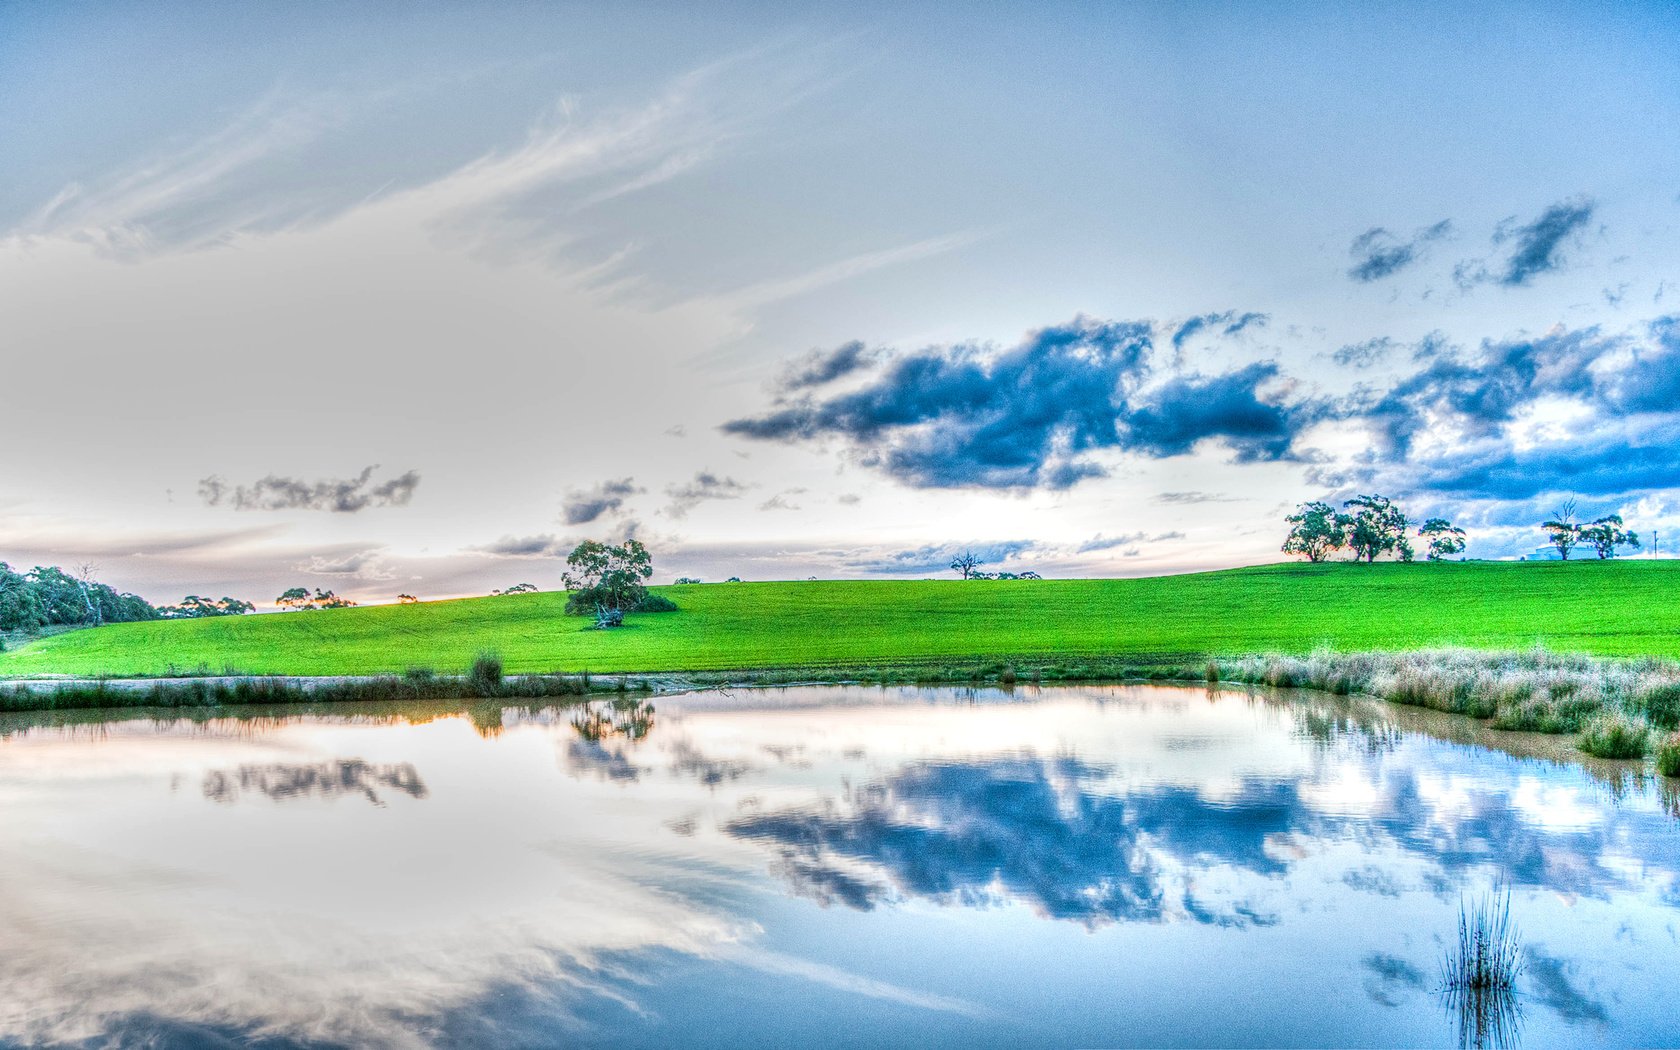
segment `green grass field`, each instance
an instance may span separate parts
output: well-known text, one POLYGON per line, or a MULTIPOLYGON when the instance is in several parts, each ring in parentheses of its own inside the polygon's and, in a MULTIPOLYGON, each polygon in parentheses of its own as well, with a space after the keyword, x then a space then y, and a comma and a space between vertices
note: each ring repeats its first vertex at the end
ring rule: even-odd
POLYGON ((305 675, 399 672, 414 665, 455 672, 485 648, 500 651, 510 672, 712 671, 742 669, 903 665, 974 660, 1069 661, 1101 657, 1157 662, 1270 652, 1301 653, 1323 646, 1350 651, 1452 645, 1486 648, 1545 648, 1605 655, 1680 655, 1680 563, 1624 560, 1611 562, 1280 565, 1132 580, 802 582, 694 585, 658 589, 679 603, 681 612, 636 616, 622 631, 592 631, 584 618, 562 616, 563 594, 550 593, 344 610, 118 625, 57 635, 0 654, 0 676, 70 675, 147 676, 194 672, 305 675))

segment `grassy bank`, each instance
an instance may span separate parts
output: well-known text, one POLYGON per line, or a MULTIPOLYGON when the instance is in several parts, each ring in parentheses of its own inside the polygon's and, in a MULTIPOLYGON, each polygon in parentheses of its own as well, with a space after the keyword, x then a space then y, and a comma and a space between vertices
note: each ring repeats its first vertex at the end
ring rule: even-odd
POLYGON ((1314 689, 1342 695, 1360 694, 1485 720, 1494 728, 1555 734, 1580 734, 1580 749, 1600 758, 1637 759, 1655 750, 1660 770, 1671 777, 1680 770, 1680 665, 1661 658, 1611 659, 1549 652, 1538 648, 1522 652, 1493 652, 1459 649, 1380 653, 1341 653, 1323 650, 1304 657, 1279 654, 1207 662, 1202 671, 1207 680, 1314 689))
POLYGON ((116 625, 41 639, 0 654, 0 676, 160 676, 182 674, 319 675, 398 673, 410 666, 461 667, 484 648, 500 651, 511 673, 703 672, 742 669, 918 666, 945 663, 1075 664, 1086 660, 1162 666, 1262 652, 1369 651, 1451 646, 1512 650, 1534 648, 1622 656, 1680 656, 1680 562, 1626 562, 1283 565, 1132 580, 1008 581, 877 581, 722 584, 658 588, 682 607, 678 613, 638 616, 622 631, 592 631, 582 619, 561 615, 565 595, 554 593, 303 613, 116 625))

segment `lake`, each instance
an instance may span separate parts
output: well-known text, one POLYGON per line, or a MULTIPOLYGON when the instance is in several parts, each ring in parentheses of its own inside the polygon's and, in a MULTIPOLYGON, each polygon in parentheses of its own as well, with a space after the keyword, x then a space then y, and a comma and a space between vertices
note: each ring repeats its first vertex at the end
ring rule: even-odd
POLYGON ((480 704, 318 707, 183 718, 178 713, 12 716, 0 719, 0 1045, 755 1046, 1503 1045, 1528 1047, 1680 1044, 1680 825, 1676 785, 1624 764, 1575 761, 1565 740, 1488 732, 1465 720, 1364 700, 1255 690, 1114 686, 999 689, 821 687, 721 692, 533 709, 480 704), (1526 961, 1509 1014, 1490 1027, 1439 994, 1440 963, 1464 901, 1505 884, 1526 961))

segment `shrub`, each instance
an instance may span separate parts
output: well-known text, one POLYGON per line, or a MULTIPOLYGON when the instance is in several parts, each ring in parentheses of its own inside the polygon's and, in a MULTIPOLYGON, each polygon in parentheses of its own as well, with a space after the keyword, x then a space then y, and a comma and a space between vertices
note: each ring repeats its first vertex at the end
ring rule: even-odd
POLYGON ((476 657, 468 673, 467 679, 470 690, 478 696, 493 696, 500 690, 503 680, 503 663, 499 654, 491 651, 483 651, 476 657))
POLYGON ((679 607, 670 599, 660 594, 648 591, 631 611, 642 613, 650 613, 678 611, 679 607))
POLYGON ((1648 743, 1648 731, 1646 727, 1618 713, 1610 713, 1595 718, 1587 724, 1579 745, 1581 750, 1597 757, 1611 759, 1630 759, 1641 758, 1646 754, 1648 743))
POLYGON ((1680 733, 1672 733, 1662 740, 1656 750, 1656 759, 1658 771, 1664 776, 1671 777, 1680 777, 1680 733))
POLYGON ((1647 688, 1637 698, 1637 703, 1644 711, 1648 720, 1654 725, 1664 729, 1680 729, 1680 683, 1666 682, 1647 688))

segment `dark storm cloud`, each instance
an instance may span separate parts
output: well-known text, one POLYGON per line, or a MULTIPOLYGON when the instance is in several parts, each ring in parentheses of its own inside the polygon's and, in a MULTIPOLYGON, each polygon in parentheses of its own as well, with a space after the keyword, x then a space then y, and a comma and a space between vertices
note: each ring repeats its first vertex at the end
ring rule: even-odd
MULTIPOLYGON (((915 487, 1064 488, 1107 472, 1088 455, 1108 448, 1158 458, 1184 454, 1205 439, 1226 438, 1242 462, 1288 458, 1295 435, 1322 415, 1321 407, 1275 403, 1259 392, 1279 377, 1276 364, 1256 363, 1226 374, 1177 376, 1148 389, 1152 377, 1150 325, 1082 318, 1040 330, 1000 354, 974 344, 932 347, 895 357, 861 389, 820 400, 807 397, 762 416, 726 422, 723 432, 759 440, 806 441, 834 435, 852 444, 859 462, 915 487)), ((1234 330, 1257 322, 1258 314, 1221 321, 1234 330)))
POLYGON ((562 512, 566 524, 571 525, 587 524, 595 521, 605 514, 620 512, 629 497, 646 491, 635 485, 632 478, 626 478, 605 481, 590 489, 568 491, 562 500, 562 512))
POLYGON ((1269 315, 1256 312, 1246 312, 1239 314, 1234 310, 1195 316, 1181 323, 1172 336, 1171 341, 1175 349, 1182 349, 1185 342, 1201 332, 1217 330, 1228 336, 1235 335, 1251 326, 1263 326, 1269 319, 1269 315))
POLYGON ((1583 229, 1590 221, 1595 209, 1594 202, 1584 198, 1553 204, 1531 223, 1508 230, 1503 230, 1496 237, 1496 243, 1514 239, 1515 245, 1498 280, 1505 286, 1525 286, 1535 275, 1559 269, 1564 263, 1559 250, 1568 239, 1583 229))
POLYGON ((1428 244, 1445 236, 1452 231, 1449 219, 1433 225, 1416 231, 1411 238, 1402 239, 1383 227, 1373 227, 1354 239, 1349 250, 1354 262, 1348 273, 1349 278, 1362 283, 1368 283, 1389 277, 1409 266, 1420 258, 1428 244))
POLYGON ((784 391, 792 391, 824 385, 868 367, 875 357, 861 341, 851 341, 831 351, 814 350, 805 357, 790 364, 777 385, 784 391))
POLYGON ((665 491, 671 500, 666 512, 673 517, 682 517, 702 502, 739 499, 750 487, 729 477, 718 476, 706 470, 696 474, 692 480, 683 484, 669 486, 665 491))
POLYGON ((1263 399, 1258 389, 1278 377, 1278 365, 1259 361, 1224 375, 1209 377, 1197 375, 1173 379, 1153 393, 1147 401, 1133 410, 1127 421, 1127 448, 1158 459, 1189 453, 1198 443, 1211 437, 1222 437, 1231 445, 1238 463, 1291 459, 1291 447, 1299 431, 1325 417, 1324 407, 1311 405, 1286 406, 1263 399))
POLYGON ((378 466, 369 466, 353 479, 324 479, 312 481, 270 474, 249 485, 231 486, 216 474, 200 480, 198 490, 201 499, 209 506, 216 507, 227 503, 237 510, 309 510, 353 513, 376 507, 408 505, 420 480, 418 473, 412 470, 376 485, 371 479, 378 466))

